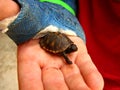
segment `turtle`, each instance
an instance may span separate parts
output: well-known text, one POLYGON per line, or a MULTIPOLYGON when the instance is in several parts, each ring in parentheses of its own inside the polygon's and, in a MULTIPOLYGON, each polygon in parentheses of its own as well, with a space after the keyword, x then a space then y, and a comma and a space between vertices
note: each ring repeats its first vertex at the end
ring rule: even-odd
POLYGON ((50 32, 48 31, 44 33, 45 34, 41 36, 43 37, 40 37, 39 43, 41 47, 42 48, 46 51, 51 53, 54 54, 58 55, 63 56, 66 62, 66 63, 71 64, 72 64, 72 61, 67 57, 67 53, 68 54, 72 52, 77 51, 78 48, 77 47, 73 42, 72 40, 71 42, 71 38, 70 40, 67 35, 63 33, 59 32, 50 32))

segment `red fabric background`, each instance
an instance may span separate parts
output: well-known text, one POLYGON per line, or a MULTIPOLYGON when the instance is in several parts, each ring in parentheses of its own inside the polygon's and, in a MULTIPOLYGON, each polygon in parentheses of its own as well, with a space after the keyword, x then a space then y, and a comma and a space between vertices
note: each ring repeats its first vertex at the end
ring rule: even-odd
POLYGON ((117 2, 117 0, 79 0, 79 10, 78 17, 81 24, 85 32, 87 41, 87 46, 89 54, 90 54, 93 61, 103 76, 105 81, 105 86, 104 90, 120 90, 120 2, 117 2))

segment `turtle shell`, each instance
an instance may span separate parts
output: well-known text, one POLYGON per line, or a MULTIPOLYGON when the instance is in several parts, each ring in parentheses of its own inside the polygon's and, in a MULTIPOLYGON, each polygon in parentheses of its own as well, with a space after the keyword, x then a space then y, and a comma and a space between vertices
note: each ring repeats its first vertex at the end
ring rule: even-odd
POLYGON ((55 54, 63 52, 72 44, 74 43, 64 34, 59 32, 46 32, 46 34, 42 37, 40 38, 40 42, 39 42, 41 47, 46 50, 50 52, 55 54))
POLYGON ((58 32, 47 32, 41 35, 43 37, 40 37, 40 41, 39 42, 41 47, 45 50, 54 54, 57 54, 63 56, 66 61, 68 64, 72 64, 72 61, 70 61, 66 54, 68 54, 72 52, 77 51, 77 47, 65 34, 58 32))

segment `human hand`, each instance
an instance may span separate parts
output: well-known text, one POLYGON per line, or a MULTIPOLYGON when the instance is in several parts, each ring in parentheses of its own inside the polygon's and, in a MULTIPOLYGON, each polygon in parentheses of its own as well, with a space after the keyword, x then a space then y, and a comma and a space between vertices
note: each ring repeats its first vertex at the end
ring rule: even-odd
POLYGON ((20 10, 20 8, 18 4, 12 0, 0 0, 0 13, 1 11, 0 16, 0 20, 13 16, 17 14, 20 10))
POLYGON ((18 73, 19 89, 22 90, 102 90, 104 84, 103 79, 101 75, 93 63, 90 57, 87 52, 87 50, 84 43, 80 38, 76 37, 70 37, 73 42, 78 46, 78 51, 71 53, 68 56, 73 63, 73 64, 70 65, 66 63, 63 57, 58 56, 51 54, 50 54, 42 49, 39 44, 39 40, 31 40, 25 43, 18 46, 18 73))

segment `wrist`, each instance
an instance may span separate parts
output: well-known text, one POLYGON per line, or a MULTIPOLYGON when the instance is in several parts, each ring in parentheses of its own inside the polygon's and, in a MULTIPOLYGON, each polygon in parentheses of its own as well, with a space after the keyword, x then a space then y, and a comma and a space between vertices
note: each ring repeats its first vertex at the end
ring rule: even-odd
POLYGON ((4 0, 1 0, 0 3, 0 12, 2 12, 0 15, 0 20, 4 20, 3 19, 17 15, 17 14, 20 10, 20 8, 18 4, 12 0, 6 0, 8 1, 4 0))

